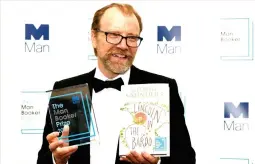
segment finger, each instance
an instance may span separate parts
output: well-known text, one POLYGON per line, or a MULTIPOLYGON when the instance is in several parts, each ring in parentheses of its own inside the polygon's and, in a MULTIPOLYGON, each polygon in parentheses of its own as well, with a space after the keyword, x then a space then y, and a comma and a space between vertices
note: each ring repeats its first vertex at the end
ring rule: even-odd
POLYGON ((149 161, 148 161, 144 158, 143 157, 140 153, 138 153, 135 151, 131 151, 131 153, 138 162, 145 164, 150 164, 149 161))
POLYGON ((60 139, 63 141, 62 147, 70 146, 69 145, 69 140, 68 139, 70 138, 64 138, 60 139))
POLYGON ((46 136, 47 141, 50 143, 55 141, 59 138, 56 138, 59 136, 59 132, 53 132, 49 134, 46 136))
POLYGON ((63 148, 58 147, 54 152, 55 155, 59 157, 61 157, 68 153, 72 154, 73 153, 78 149, 78 146, 76 145, 72 145, 74 146, 61 147, 63 148))
POLYGON ((65 137, 69 135, 69 126, 67 125, 65 125, 63 129, 63 131, 61 137, 65 137))
POLYGON ((54 155, 54 159, 56 163, 68 163, 68 161, 70 157, 71 156, 68 156, 64 158, 65 157, 60 157, 56 156, 53 154, 54 155))
POLYGON ((157 163, 159 159, 158 157, 155 157, 148 153, 144 152, 141 153, 141 154, 145 160, 146 159, 149 163, 157 163))
POLYGON ((62 146, 64 142, 61 140, 57 140, 59 141, 52 142, 49 146, 50 151, 52 152, 58 147, 62 146))
POLYGON ((64 160, 68 160, 70 157, 77 149, 74 151, 68 152, 64 154, 58 155, 60 154, 56 155, 59 159, 64 160))
POLYGON ((120 161, 125 161, 131 163, 133 162, 129 160, 126 156, 122 156, 121 158, 120 156, 120 161))
POLYGON ((56 158, 60 158, 63 159, 67 157, 68 156, 69 156, 75 152, 78 148, 78 146, 74 145, 75 146, 61 147, 63 148, 58 147, 53 153, 53 154, 56 158))
POLYGON ((68 146, 69 144, 67 140, 68 140, 68 137, 67 137, 69 134, 69 126, 67 125, 65 125, 63 129, 62 136, 61 134, 62 139, 65 143, 64 142, 64 146, 68 146))
POLYGON ((139 164, 141 162, 137 160, 132 154, 133 153, 129 153, 126 157, 127 159, 131 161, 131 163, 139 164))

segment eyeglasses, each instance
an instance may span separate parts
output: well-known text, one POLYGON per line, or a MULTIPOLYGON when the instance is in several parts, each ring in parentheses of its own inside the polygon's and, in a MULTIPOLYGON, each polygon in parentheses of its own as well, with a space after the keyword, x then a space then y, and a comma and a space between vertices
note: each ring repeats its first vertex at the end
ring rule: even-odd
POLYGON ((126 40, 126 44, 128 47, 132 47, 135 48, 139 47, 143 39, 142 37, 136 36, 126 36, 126 37, 119 34, 117 34, 115 33, 102 31, 98 29, 95 31, 100 32, 101 32, 105 33, 106 37, 106 41, 109 43, 117 45, 118 44, 122 41, 123 38, 127 39, 126 40))

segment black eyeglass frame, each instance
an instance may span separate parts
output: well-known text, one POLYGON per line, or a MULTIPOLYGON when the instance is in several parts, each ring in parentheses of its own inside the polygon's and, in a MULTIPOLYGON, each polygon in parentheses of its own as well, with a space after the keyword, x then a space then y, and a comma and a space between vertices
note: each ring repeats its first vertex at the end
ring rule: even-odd
POLYGON ((135 48, 139 47, 141 43, 143 40, 143 38, 139 36, 123 36, 119 34, 116 33, 103 31, 99 29, 94 30, 97 32, 101 32, 105 34, 106 36, 106 42, 110 43, 111 44, 118 45, 123 39, 124 37, 126 41, 126 44, 128 47, 135 48), (122 37, 121 38, 119 42, 117 43, 115 43, 109 42, 107 38, 108 34, 112 34, 118 36, 122 37), (135 38, 139 40, 139 44, 136 45, 138 46, 132 46, 128 45, 128 41, 126 40, 129 38, 135 38))

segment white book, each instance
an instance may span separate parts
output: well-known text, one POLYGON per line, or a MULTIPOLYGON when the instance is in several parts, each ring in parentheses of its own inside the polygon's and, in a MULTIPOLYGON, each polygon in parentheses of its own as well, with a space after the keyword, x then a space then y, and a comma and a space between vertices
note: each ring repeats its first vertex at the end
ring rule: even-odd
POLYGON ((120 127, 121 125, 119 140, 119 156, 127 155, 132 149, 139 153, 144 152, 150 153, 155 156, 170 156, 170 89, 168 84, 134 84, 132 85, 123 85, 121 89, 122 100, 121 113, 121 118, 120 127))

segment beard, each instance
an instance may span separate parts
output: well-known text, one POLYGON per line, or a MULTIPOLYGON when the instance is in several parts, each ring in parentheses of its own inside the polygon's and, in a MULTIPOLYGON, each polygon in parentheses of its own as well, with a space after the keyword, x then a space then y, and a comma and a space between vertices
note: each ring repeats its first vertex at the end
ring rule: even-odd
POLYGON ((129 52, 115 47, 114 47, 110 49, 105 55, 100 57, 98 56, 99 58, 102 62, 105 68, 113 73, 118 74, 122 74, 126 72, 131 66, 133 64, 134 58, 129 52), (117 54, 123 57, 123 60, 121 57, 119 60, 111 59, 114 58, 118 58, 115 55, 117 54))

